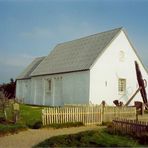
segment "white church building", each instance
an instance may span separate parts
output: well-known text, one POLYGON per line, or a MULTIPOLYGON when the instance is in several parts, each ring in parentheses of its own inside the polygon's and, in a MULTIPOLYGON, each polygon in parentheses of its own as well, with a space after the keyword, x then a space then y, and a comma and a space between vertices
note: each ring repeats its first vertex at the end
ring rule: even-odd
MULTIPOLYGON (((17 99, 27 104, 43 105, 52 106, 61 106, 65 104, 100 104, 104 100, 109 105, 113 105, 113 101, 118 99, 124 103, 126 103, 130 97, 138 88, 138 84, 136 76, 134 61, 137 61, 138 63, 144 79, 148 80, 148 74, 147 70, 144 66, 137 53, 137 52, 129 40, 125 31, 121 28, 115 29, 99 33, 78 39, 58 44, 49 54, 47 57, 43 57, 37 58, 17 77, 16 96, 17 99)), ((132 102, 137 101, 143 101, 139 92, 132 102)), ((148 94, 148 86, 146 90, 148 94)))

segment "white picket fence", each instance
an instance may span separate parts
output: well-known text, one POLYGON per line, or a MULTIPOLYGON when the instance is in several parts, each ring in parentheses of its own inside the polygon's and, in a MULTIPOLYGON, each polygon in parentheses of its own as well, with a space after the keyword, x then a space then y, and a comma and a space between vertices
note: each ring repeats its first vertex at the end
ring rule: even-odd
POLYGON ((42 111, 42 119, 43 125, 47 125, 57 123, 75 122, 82 122, 86 125, 95 124, 101 124, 102 122, 102 115, 101 117, 102 111, 102 107, 98 106, 84 106, 70 107, 66 106, 64 107, 60 107, 48 108, 44 108, 42 111))
POLYGON ((121 107, 109 106, 95 105, 66 105, 62 107, 56 107, 44 108, 42 111, 42 119, 43 125, 47 125, 57 123, 57 124, 69 122, 83 122, 83 124, 88 125, 98 124, 102 124, 102 121, 106 122, 110 122, 111 121, 115 118, 124 118, 129 119, 133 117, 134 119, 136 116, 136 108, 134 107, 121 107))

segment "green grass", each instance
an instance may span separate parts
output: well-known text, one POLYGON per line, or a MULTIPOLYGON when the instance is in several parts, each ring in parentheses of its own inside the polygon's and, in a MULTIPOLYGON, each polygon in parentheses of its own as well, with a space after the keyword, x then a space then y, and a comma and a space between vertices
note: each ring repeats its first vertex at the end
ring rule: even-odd
POLYGON ((33 125, 37 122, 41 122, 42 120, 41 115, 43 107, 36 106, 32 106, 28 105, 20 104, 20 122, 26 125, 31 128, 32 128, 33 125))
MULTIPOLYGON (((42 109, 45 107, 36 106, 32 106, 28 105, 20 104, 20 122, 26 125, 31 128, 34 128, 37 122, 38 123, 40 124, 42 122, 41 115, 42 109)), ((83 125, 83 123, 81 122, 74 122, 76 123, 71 122, 70 123, 56 124, 52 124, 45 127, 59 128, 72 127, 84 126, 83 125)))
MULTIPOLYGON (((6 108, 7 116, 7 120, 2 124, 0 124, 0 135, 4 135, 10 133, 17 133, 19 131, 26 129, 27 127, 32 128, 40 128, 42 124, 41 121, 42 123, 41 115, 42 109, 43 107, 36 106, 32 106, 28 105, 20 104, 20 107, 19 120, 16 124, 12 124, 12 122, 8 122, 13 120, 12 107, 6 108)), ((3 117, 3 115, 0 116, 3 117)))
MULTIPOLYGON (((19 124, 25 125, 31 128, 35 125, 34 124, 38 122, 42 122, 41 116, 42 112, 42 108, 44 108, 39 106, 34 106, 22 104, 20 104, 19 120, 18 123, 19 124)), ((6 108, 7 116, 7 120, 9 121, 13 121, 13 112, 11 104, 10 106, 6 108)), ((5 116, 1 113, 0 117, 4 117, 5 116)))
POLYGON ((34 146, 35 148, 40 147, 135 147, 140 146, 137 141, 133 139, 128 137, 124 137, 115 135, 112 135, 108 133, 104 130, 100 130, 96 131, 91 131, 83 132, 76 134, 69 135, 65 135, 53 137, 42 142, 35 146, 34 146))
POLYGON ((0 124, 0 136, 5 135, 9 133, 17 133, 19 131, 27 129, 26 128, 26 126, 21 124, 4 124, 6 125, 0 124))

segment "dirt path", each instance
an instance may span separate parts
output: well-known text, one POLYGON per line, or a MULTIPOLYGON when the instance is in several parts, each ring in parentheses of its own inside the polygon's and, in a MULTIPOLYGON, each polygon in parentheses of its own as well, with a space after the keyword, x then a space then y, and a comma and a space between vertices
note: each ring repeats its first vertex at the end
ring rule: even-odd
POLYGON ((82 127, 69 128, 57 129, 42 129, 36 130, 30 129, 26 131, 21 132, 17 134, 5 136, 4 137, 0 137, 0 148, 29 148, 42 141, 53 136, 61 135, 66 134, 77 133, 82 131, 91 130, 96 130, 103 127, 93 126, 86 126, 82 127))

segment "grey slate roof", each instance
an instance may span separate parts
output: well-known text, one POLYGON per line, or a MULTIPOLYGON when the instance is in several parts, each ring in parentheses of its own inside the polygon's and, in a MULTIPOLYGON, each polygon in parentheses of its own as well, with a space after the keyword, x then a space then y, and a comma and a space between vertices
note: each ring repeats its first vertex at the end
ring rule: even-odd
POLYGON ((98 57, 102 54, 105 49, 114 38, 115 37, 118 35, 122 28, 118 28, 116 29, 115 29, 100 33, 89 36, 71 41, 63 43, 57 45, 45 59, 39 65, 32 73, 31 76, 43 75, 50 74, 60 73, 67 72, 77 71, 84 70, 88 70, 98 57))
POLYGON ((30 74, 36 69, 38 65, 42 62, 45 57, 37 57, 39 58, 35 58, 30 65, 26 66, 28 67, 15 79, 29 79, 30 78, 30 74))

